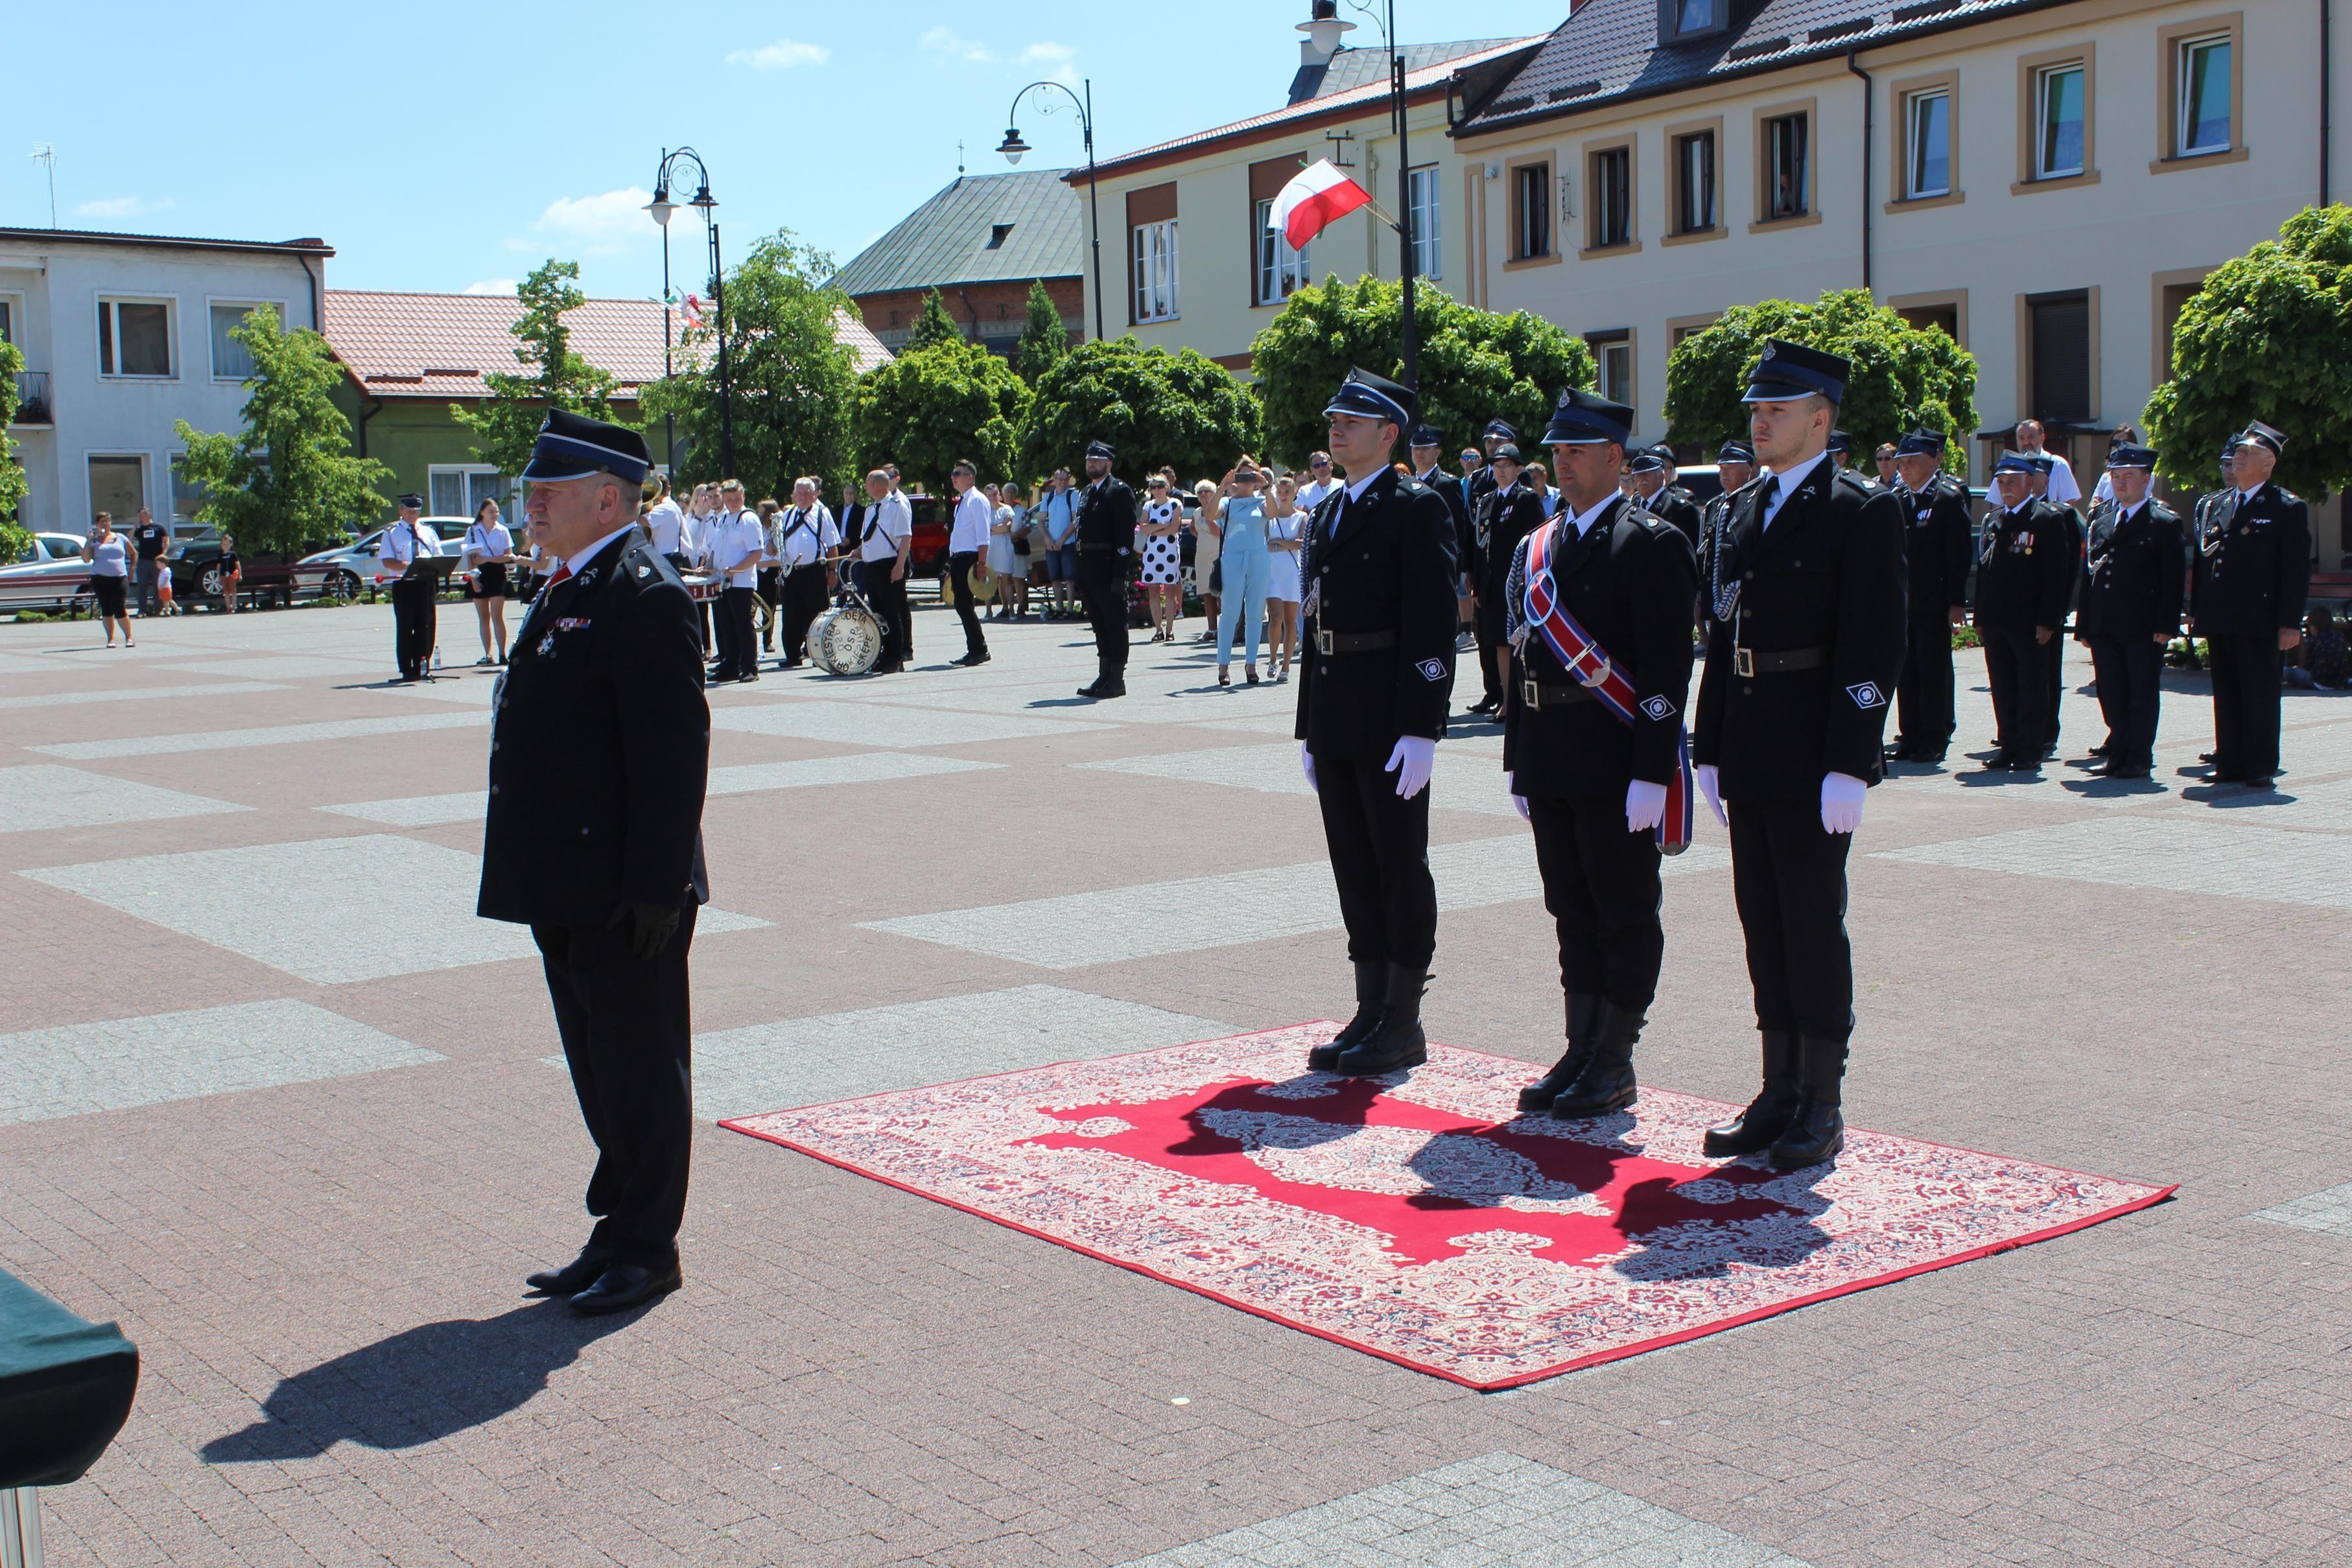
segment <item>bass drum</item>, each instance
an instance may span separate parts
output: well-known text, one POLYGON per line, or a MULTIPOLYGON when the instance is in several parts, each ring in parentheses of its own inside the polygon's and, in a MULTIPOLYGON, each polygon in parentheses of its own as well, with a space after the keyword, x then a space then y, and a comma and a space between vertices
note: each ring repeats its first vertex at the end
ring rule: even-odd
POLYGON ((829 609, 814 622, 806 638, 806 653, 814 666, 831 674, 850 675, 863 674, 874 666, 882 650, 883 637, 880 622, 872 613, 854 604, 829 609))

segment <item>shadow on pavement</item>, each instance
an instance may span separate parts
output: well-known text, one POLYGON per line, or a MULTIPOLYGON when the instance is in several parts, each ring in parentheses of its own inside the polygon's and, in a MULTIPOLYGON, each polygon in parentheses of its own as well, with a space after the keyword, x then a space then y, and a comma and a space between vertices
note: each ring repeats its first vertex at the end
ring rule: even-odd
POLYGON ((551 1374, 573 1362, 585 1345, 643 1315, 635 1312, 592 1319, 574 1315, 562 1301, 547 1299, 484 1320, 446 1320, 409 1329, 283 1379, 263 1404, 260 1419, 241 1431, 214 1439, 201 1450, 204 1459, 215 1464, 319 1457, 343 1439, 378 1449, 407 1448, 439 1439, 514 1412, 544 1389, 551 1374))

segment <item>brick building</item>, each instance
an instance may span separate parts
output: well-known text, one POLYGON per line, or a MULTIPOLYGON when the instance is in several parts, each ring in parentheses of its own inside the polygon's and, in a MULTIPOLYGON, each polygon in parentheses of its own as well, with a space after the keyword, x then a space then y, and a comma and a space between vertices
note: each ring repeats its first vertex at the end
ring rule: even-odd
POLYGON ((904 347, 928 291, 934 287, 968 338, 1009 358, 1024 326, 1032 281, 1044 280, 1075 343, 1084 337, 1085 195, 1065 181, 1066 170, 1035 170, 982 175, 961 174, 843 267, 833 280, 855 299, 870 331, 893 352, 904 347))

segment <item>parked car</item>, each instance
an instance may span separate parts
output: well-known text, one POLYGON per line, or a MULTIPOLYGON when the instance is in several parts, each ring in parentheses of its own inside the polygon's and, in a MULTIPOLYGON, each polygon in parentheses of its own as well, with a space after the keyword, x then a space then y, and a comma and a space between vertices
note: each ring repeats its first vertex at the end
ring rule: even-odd
MULTIPOLYGON (((399 574, 383 571, 379 556, 385 529, 378 527, 348 544, 331 547, 304 557, 290 567, 294 586, 299 592, 346 600, 387 590, 399 574)), ((429 517, 421 520, 440 537, 440 554, 453 559, 462 555, 463 538, 471 520, 464 518, 429 517)), ((453 572, 450 582, 457 581, 453 572)))
POLYGON ((14 564, 0 569, 0 612, 65 610, 77 612, 89 602, 89 566, 79 556, 84 539, 65 532, 38 532, 14 564))
MULTIPOLYGON (((217 530, 206 528, 176 538, 165 556, 173 571, 174 593, 186 597, 191 604, 218 600, 224 587, 218 569, 222 552, 217 530)), ((300 563, 281 553, 240 549, 239 593, 259 604, 274 598, 290 608, 298 597, 317 592, 317 582, 302 580, 298 570, 300 563)))

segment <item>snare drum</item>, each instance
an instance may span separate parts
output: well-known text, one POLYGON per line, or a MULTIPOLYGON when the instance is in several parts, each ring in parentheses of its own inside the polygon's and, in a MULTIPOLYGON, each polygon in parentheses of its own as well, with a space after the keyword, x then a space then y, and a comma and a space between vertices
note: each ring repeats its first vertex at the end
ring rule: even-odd
POLYGON ((806 640, 806 653, 816 667, 831 674, 856 675, 869 672, 880 655, 883 641, 882 626, 874 615, 857 605, 844 605, 828 610, 813 623, 806 640))

